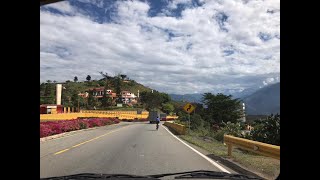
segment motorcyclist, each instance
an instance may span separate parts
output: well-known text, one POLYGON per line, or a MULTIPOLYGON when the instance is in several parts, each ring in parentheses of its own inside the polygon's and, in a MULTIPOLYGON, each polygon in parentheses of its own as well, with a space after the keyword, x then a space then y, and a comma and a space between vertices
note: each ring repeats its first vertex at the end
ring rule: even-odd
POLYGON ((160 119, 157 115, 156 122, 156 128, 158 129, 160 121, 160 119))

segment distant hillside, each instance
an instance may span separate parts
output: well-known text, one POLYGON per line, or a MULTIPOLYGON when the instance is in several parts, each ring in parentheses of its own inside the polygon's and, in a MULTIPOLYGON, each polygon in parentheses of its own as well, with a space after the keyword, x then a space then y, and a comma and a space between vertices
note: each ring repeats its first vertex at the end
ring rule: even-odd
MULTIPOLYGON (((140 93, 144 91, 151 91, 151 89, 141 84, 134 81, 129 81, 131 82, 122 82, 121 85, 121 90, 127 90, 135 94, 136 96, 138 91, 138 89, 140 93)), ((113 87, 112 90, 115 90, 113 87)))
POLYGON ((244 91, 238 92, 224 92, 223 94, 231 95, 235 98, 240 98, 240 99, 252 94, 253 93, 259 89, 257 88, 250 88, 246 89, 242 90, 244 91))
MULTIPOLYGON (((271 113, 275 114, 276 113, 280 113, 280 83, 276 83, 259 89, 252 88, 246 89, 240 92, 231 90, 226 90, 222 93, 227 95, 229 94, 233 96, 235 98, 239 98, 243 100, 245 102, 246 106, 246 111, 247 115, 270 115, 271 113)), ((175 94, 169 94, 172 100, 177 101, 184 101, 201 103, 202 95, 203 94, 196 93, 194 94, 187 94, 183 95, 175 94)))
POLYGON ((276 83, 262 88, 258 90, 252 94, 243 98, 242 98, 246 105, 246 113, 250 115, 268 115, 272 113, 274 114, 276 113, 280 113, 280 83, 276 83))
MULTIPOLYGON (((176 101, 183 101, 194 102, 201 103, 202 95, 204 94, 196 93, 194 94, 186 94, 182 95, 178 94, 169 94, 172 99, 176 101)), ((255 92, 257 89, 252 88, 248 88, 240 92, 241 91, 236 91, 232 89, 227 89, 222 92, 220 92, 218 93, 222 93, 226 95, 232 95, 234 99, 235 98, 242 98, 247 96, 255 92)), ((217 94, 218 92, 212 92, 213 94, 217 94)))
MULTIPOLYGON (((105 86, 105 82, 102 78, 101 80, 93 80, 89 82, 85 81, 86 82, 75 82, 71 81, 61 82, 60 81, 59 84, 63 84, 64 89, 63 90, 62 96, 62 100, 64 100, 64 98, 71 97, 73 93, 85 92, 86 91, 90 88, 104 87, 105 86)), ((59 82, 51 82, 47 83, 41 83, 40 86, 40 104, 54 104, 55 102, 55 85, 59 82)), ((138 91, 138 89, 140 93, 144 91, 151 91, 151 89, 133 80, 121 80, 120 85, 121 83, 121 90, 124 91, 129 91, 137 95, 138 91)), ((110 88, 114 93, 115 91, 115 87, 112 82, 112 80, 110 80, 110 88)))
MULTIPOLYGON (((89 82, 74 82, 70 81, 62 82, 58 82, 64 84, 64 86, 72 86, 72 88, 76 88, 78 91, 83 92, 88 89, 91 88, 104 87, 105 83, 106 82, 102 79, 100 80, 93 80, 89 82)), ((137 94, 138 89, 140 92, 147 91, 151 91, 151 89, 133 80, 124 80, 126 81, 121 81, 121 90, 124 91, 124 90, 132 92, 136 94, 137 94)), ((113 84, 111 82, 110 84, 110 88, 109 89, 113 90, 115 93, 115 88, 113 84)), ((57 83, 53 83, 51 84, 55 84, 57 83)), ((41 83, 44 84, 46 83, 41 83)), ((41 85, 40 86, 41 88, 41 85)), ((41 92, 41 89, 40 90, 41 92)))

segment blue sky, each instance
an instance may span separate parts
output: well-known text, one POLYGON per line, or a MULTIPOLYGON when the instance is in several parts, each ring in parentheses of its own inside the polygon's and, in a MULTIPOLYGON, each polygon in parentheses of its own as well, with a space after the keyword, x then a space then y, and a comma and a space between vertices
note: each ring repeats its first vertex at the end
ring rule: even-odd
POLYGON ((274 0, 216 0, 163 0, 153 1, 149 0, 139 1, 89 0, 69 0, 40 7, 40 83, 47 80, 58 81, 73 80, 74 75, 83 81, 88 74, 94 79, 100 79, 100 71, 112 74, 122 73, 139 82, 150 87, 164 92, 181 94, 210 92, 241 91, 248 88, 260 87, 280 81, 280 0, 274 0))

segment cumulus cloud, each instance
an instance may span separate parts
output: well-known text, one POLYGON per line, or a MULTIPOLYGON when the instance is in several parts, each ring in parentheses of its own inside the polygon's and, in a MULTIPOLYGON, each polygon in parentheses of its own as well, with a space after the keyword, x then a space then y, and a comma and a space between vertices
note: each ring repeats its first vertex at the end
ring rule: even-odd
POLYGON ((72 14, 75 13, 75 9, 72 7, 68 1, 61 1, 63 2, 49 4, 44 7, 47 8, 51 8, 56 10, 62 13, 68 14, 72 14))
POLYGON ((268 78, 263 81, 263 85, 266 85, 264 86, 275 83, 280 81, 280 77, 277 77, 273 78, 268 78))
MULTIPOLYGON (((83 81, 89 73, 93 79, 100 79, 99 71, 114 73, 120 72, 126 74, 131 78, 152 88, 170 93, 177 93, 181 94, 197 92, 214 92, 229 89, 241 90, 268 84, 280 81, 280 1, 271 0, 267 1, 245 1, 237 0, 215 1, 200 1, 202 6, 193 6, 192 0, 170 1, 166 9, 168 11, 175 9, 179 3, 188 5, 181 13, 180 17, 162 15, 150 17, 148 14, 152 1, 145 2, 135 1, 118 1, 112 5, 116 12, 112 18, 112 21, 103 23, 95 21, 94 13, 84 13, 86 9, 68 2, 60 2, 49 6, 65 14, 59 14, 44 8, 40 8, 40 81, 51 80, 64 81, 77 76, 83 81)), ((108 4, 101 1, 87 1, 101 9, 108 9, 108 4)))

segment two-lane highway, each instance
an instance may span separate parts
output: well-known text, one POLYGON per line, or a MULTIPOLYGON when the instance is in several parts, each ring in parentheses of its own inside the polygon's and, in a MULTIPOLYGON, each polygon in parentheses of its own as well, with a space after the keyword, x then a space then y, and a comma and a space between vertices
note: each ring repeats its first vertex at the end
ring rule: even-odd
POLYGON ((40 178, 47 177, 69 175, 79 173, 93 173, 116 174, 122 173, 127 174, 144 175, 153 174, 170 173, 195 170, 204 170, 223 171, 223 169, 213 164, 181 142, 165 129, 164 126, 160 126, 158 131, 155 130, 155 124, 143 123, 129 123, 121 122, 120 124, 102 127, 96 129, 78 132, 72 135, 40 143, 40 178))

